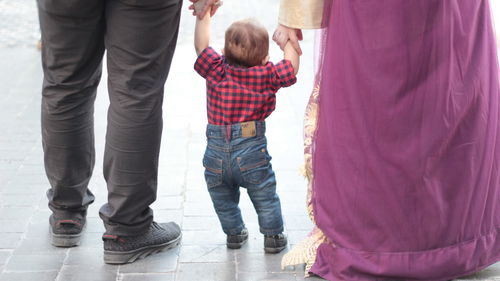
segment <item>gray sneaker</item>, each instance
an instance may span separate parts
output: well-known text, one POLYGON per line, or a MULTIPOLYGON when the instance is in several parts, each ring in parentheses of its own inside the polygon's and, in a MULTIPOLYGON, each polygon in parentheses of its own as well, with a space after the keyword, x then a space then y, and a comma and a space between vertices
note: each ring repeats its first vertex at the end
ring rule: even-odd
POLYGON ((49 228, 51 244, 57 247, 72 247, 76 246, 80 244, 81 235, 86 223, 85 218, 81 219, 67 219, 57 218, 52 214, 49 219, 49 228))
POLYGON ((245 227, 239 234, 233 235, 227 235, 227 244, 226 242, 227 248, 234 249, 239 249, 243 246, 242 245, 246 243, 248 239, 248 231, 245 227))
POLYGON ((131 263, 137 260, 164 250, 173 248, 179 244, 182 236, 180 228, 176 223, 172 222, 159 224, 155 222, 153 222, 147 232, 136 236, 120 236, 104 234, 102 238, 104 242, 104 262, 108 264, 122 264, 131 263))
POLYGON ((264 238, 264 250, 266 253, 270 253, 275 254, 280 252, 287 247, 287 237, 282 233, 279 234, 275 235, 265 235, 264 238))

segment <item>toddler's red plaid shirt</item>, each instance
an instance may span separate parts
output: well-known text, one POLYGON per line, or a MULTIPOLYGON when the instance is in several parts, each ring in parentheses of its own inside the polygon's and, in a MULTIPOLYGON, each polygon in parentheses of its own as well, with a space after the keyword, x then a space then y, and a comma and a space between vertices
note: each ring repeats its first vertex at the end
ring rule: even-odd
POLYGON ((275 65, 270 62, 264 65, 247 68, 234 67, 226 63, 224 57, 219 55, 213 48, 208 47, 198 56, 194 68, 202 77, 206 79, 207 95, 207 107, 208 123, 216 125, 227 125, 249 121, 262 121, 274 111, 276 100, 275 93, 282 87, 287 87, 293 85, 296 81, 296 77, 291 62, 287 60, 283 60, 275 65))

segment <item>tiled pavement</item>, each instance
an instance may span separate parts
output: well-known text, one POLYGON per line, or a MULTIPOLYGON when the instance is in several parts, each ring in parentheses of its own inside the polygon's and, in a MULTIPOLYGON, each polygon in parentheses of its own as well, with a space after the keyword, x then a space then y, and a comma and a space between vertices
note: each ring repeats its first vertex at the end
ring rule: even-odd
MULTIPOLYGON (((157 221, 173 220, 182 224, 183 239, 180 247, 129 265, 113 266, 103 264, 101 235, 104 229, 97 213, 106 198, 106 189, 102 174, 102 157, 107 105, 106 83, 101 83, 95 109, 97 161, 90 187, 96 196, 96 201, 90 208, 87 228, 81 246, 69 249, 53 248, 48 241, 48 211, 45 194, 48 184, 43 169, 39 119, 41 74, 39 52, 32 46, 38 35, 36 25, 31 23, 36 16, 33 0, 0 0, 0 37, 9 36, 8 44, 0 38, 0 275, 0 281, 10 280, 58 280, 128 281, 209 280, 303 280, 302 268, 280 270, 280 255, 265 255, 262 248, 262 238, 258 231, 256 216, 246 194, 242 193, 242 208, 250 233, 249 243, 240 250, 226 250, 224 243, 225 237, 220 229, 205 186, 201 161, 204 148, 205 104, 203 79, 197 77, 192 69, 195 56, 192 44, 193 19, 184 8, 179 43, 166 89, 163 144, 161 150, 158 200, 153 205, 157 221)), ((287 231, 291 244, 296 243, 305 236, 311 227, 304 207, 305 183, 297 170, 302 161, 302 115, 312 81, 312 65, 313 33, 307 33, 298 85, 279 92, 276 112, 268 119, 269 150, 273 156, 273 166, 276 171, 287 231)), ((275 16, 278 0, 255 0, 251 1, 227 1, 214 20, 214 46, 221 46, 222 30, 235 19, 255 15, 271 30, 275 24, 275 16)), ((500 280, 500 265, 498 264, 478 274, 461 280, 500 280)), ((274 46, 270 56, 278 60, 281 54, 274 46)))

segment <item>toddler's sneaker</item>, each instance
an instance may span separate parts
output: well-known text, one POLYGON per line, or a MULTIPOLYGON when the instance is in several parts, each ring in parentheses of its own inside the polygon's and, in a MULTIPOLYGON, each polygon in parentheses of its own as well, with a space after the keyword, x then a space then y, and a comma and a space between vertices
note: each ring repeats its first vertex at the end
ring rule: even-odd
POLYGON ((287 240, 286 236, 282 233, 275 235, 264 235, 264 251, 267 253, 271 253, 273 254, 281 252, 282 250, 286 248, 287 244, 287 240))
POLYGON ((248 231, 245 227, 239 234, 233 235, 227 235, 227 248, 234 249, 239 249, 243 246, 242 245, 246 243, 248 239, 248 231))

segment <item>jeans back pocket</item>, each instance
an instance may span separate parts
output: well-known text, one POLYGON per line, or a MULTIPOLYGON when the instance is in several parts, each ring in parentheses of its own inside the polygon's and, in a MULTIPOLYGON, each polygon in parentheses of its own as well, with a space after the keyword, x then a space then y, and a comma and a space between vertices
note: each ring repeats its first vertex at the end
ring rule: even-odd
POLYGON ((270 158, 265 149, 260 150, 246 154, 244 154, 236 158, 244 181, 248 183, 255 184, 261 184, 267 177, 269 175, 270 163, 269 164, 270 158))
POLYGON ((205 155, 203 159, 203 165, 205 168, 205 178, 208 188, 214 187, 219 185, 222 184, 223 168, 222 170, 223 164, 223 163, 222 159, 218 159, 207 155, 205 155))

